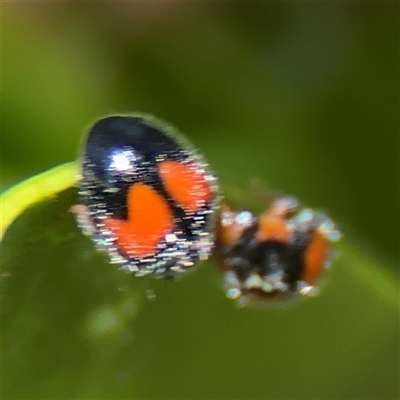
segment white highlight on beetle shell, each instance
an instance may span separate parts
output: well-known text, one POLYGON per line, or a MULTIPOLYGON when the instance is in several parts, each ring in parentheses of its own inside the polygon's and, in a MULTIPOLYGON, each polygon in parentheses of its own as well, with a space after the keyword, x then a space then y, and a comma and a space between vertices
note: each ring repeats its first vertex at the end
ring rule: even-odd
POLYGON ((310 228, 314 228, 330 242, 336 242, 340 240, 342 236, 335 224, 327 215, 322 212, 315 211, 311 209, 307 208, 302 210, 295 216, 288 221, 288 226, 293 230, 306 231, 310 229, 310 228))
POLYGON ((253 222, 253 214, 248 211, 243 211, 239 213, 238 214, 236 217, 236 222, 240 224, 241 225, 246 226, 246 227, 251 225, 253 222))
POLYGON ((262 288, 263 282, 262 278, 257 274, 255 273, 249 276, 244 283, 244 287, 247 289, 258 289, 262 288))
POLYGON ((297 291, 300 295, 305 296, 311 297, 315 297, 319 295, 319 287, 309 285, 303 281, 299 281, 298 283, 297 281, 297 291))
POLYGON ((273 205, 273 206, 278 212, 283 213, 284 213, 288 211, 293 211, 297 209, 299 205, 299 203, 296 197, 292 196, 286 196, 284 197, 278 198, 274 200, 273 205))
POLYGON ((111 162, 110 167, 118 171, 123 172, 128 171, 133 168, 132 158, 134 158, 133 152, 131 150, 127 150, 123 151, 119 150, 112 153, 111 158, 111 162))

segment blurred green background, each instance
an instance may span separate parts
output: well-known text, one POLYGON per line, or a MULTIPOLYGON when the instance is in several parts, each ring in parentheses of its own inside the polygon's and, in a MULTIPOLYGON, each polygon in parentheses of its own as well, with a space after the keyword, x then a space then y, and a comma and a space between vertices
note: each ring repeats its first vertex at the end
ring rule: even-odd
MULTIPOLYGON (((76 157, 83 132, 95 119, 114 112, 147 111, 175 124, 199 147, 225 185, 255 197, 248 187, 254 177, 277 189, 297 195, 309 205, 324 208, 341 223, 348 240, 398 274, 399 246, 399 3, 326 2, 294 3, 92 2, 2 3, 2 188, 76 157)), ((4 375, 7 398, 320 398, 397 398, 399 393, 398 371, 398 310, 383 307, 363 289, 356 290, 358 282, 347 282, 335 271, 325 297, 285 311, 235 310, 218 289, 218 276, 212 267, 204 268, 177 284, 154 283, 159 301, 145 305, 133 323, 130 313, 123 330, 134 336, 123 342, 113 336, 87 344, 74 330, 74 339, 68 340, 71 325, 87 317, 82 309, 107 311, 123 300, 114 297, 82 298, 80 315, 72 313, 52 331, 35 331, 43 340, 29 340, 27 333, 7 332, 17 341, 23 337, 24 344, 6 360, 13 360, 12 372, 4 375), (80 374, 82 359, 91 360, 80 374), (354 290, 358 297, 341 298, 354 290), (47 342, 55 342, 51 350, 46 348, 47 342), (37 361, 39 373, 33 373, 37 361)), ((79 277, 65 289, 65 293, 84 282, 79 277)), ((54 322, 42 307, 36 316, 54 322)), ((63 290, 46 298, 58 303, 63 290)), ((25 291, 21 285, 15 294, 25 291)), ((98 294, 93 286, 87 289, 98 294)))

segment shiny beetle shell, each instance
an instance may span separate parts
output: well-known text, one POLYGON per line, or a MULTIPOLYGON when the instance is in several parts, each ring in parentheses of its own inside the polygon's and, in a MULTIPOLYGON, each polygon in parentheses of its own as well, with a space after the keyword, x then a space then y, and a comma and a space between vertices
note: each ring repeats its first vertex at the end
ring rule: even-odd
POLYGON ((172 277, 183 273, 210 256, 214 241, 215 214, 219 205, 217 180, 209 170, 206 162, 187 140, 172 127, 152 117, 145 115, 117 115, 100 119, 91 127, 83 144, 79 185, 79 202, 73 209, 80 227, 94 242, 98 249, 107 252, 112 262, 139 276, 151 274, 164 277, 172 277))

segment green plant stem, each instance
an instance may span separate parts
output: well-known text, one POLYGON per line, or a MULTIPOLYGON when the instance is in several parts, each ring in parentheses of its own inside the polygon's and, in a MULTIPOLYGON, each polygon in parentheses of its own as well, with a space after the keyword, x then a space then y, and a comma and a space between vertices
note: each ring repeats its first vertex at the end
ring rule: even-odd
POLYGON ((2 240, 7 229, 15 219, 19 215, 31 205, 52 197, 64 190, 69 188, 75 185, 78 177, 78 166, 76 162, 70 162, 53 168, 45 172, 30 178, 17 185, 12 187, 2 194, 0 199, 1 209, 0 234, 2 240))

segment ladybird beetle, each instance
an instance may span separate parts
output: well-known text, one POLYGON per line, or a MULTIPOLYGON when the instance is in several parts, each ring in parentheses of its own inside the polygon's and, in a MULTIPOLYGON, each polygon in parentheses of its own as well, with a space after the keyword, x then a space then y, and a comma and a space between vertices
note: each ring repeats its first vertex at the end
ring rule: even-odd
POLYGON ((270 304, 286 302, 294 297, 295 293, 305 296, 315 296, 318 292, 318 288, 315 284, 329 263, 330 255, 330 243, 339 240, 340 234, 331 220, 324 213, 305 208, 300 209, 296 197, 282 196, 274 199, 269 207, 258 218, 248 211, 234 212, 223 202, 217 224, 216 241, 216 257, 223 276, 223 284, 228 298, 236 301, 237 305, 242 306, 249 304, 270 304))
POLYGON ((217 178, 210 172, 204 158, 195 151, 192 145, 172 127, 148 115, 137 114, 129 116, 119 115, 107 117, 99 120, 90 128, 83 147, 78 193, 79 203, 72 209, 83 232, 93 240, 97 248, 108 253, 111 262, 138 276, 151 275, 162 277, 175 277, 192 268, 198 261, 207 259, 211 254, 214 242, 215 212, 219 206, 217 178))

